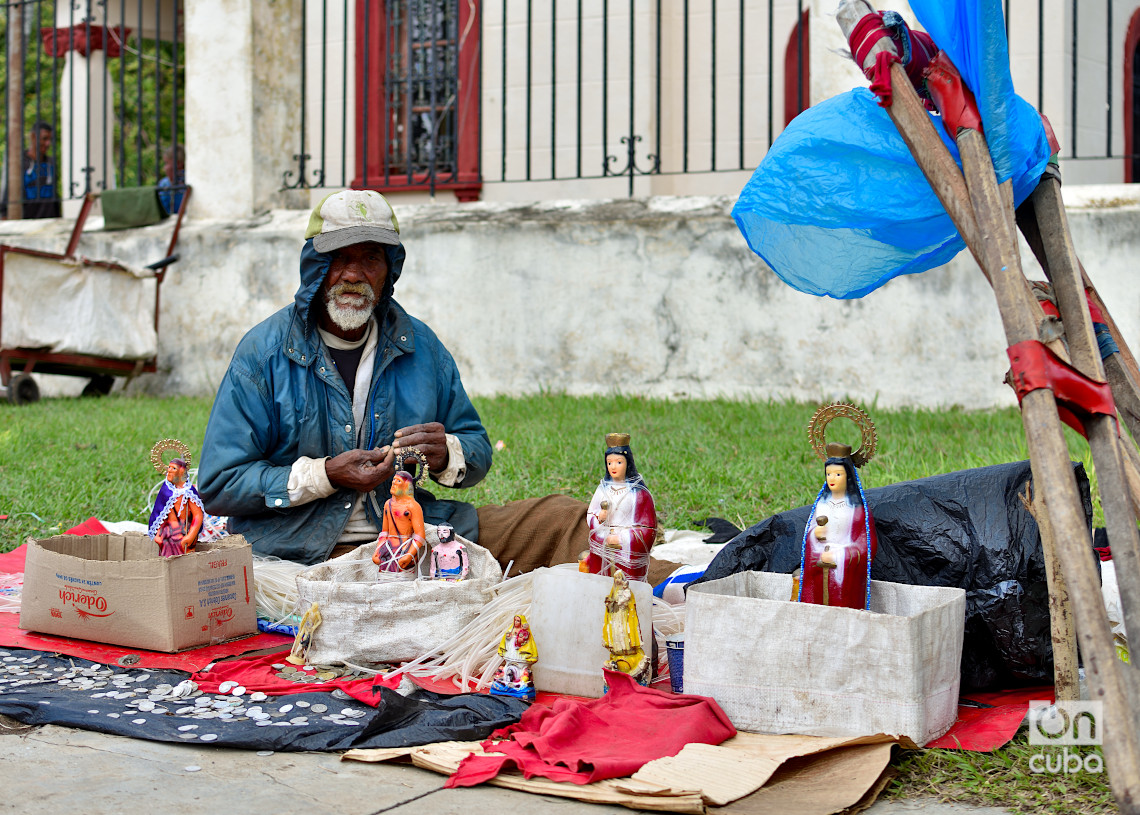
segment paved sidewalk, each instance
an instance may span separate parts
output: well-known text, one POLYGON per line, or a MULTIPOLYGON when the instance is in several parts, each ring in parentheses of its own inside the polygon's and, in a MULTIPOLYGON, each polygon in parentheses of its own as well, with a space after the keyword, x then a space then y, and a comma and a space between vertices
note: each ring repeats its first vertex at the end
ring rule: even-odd
MULTIPOLYGON (((85 815, 208 815, 236 813, 371 815, 385 811, 418 815, 471 815, 475 813, 520 813, 554 811, 560 815, 629 815, 633 810, 534 795, 487 786, 453 790, 443 789, 444 776, 407 765, 341 761, 337 753, 272 753, 265 756, 252 751, 153 742, 55 726, 28 728, 18 725, 0 730, 0 812, 49 814, 73 811, 85 815)), ((866 811, 871 815, 900 815, 920 812, 930 815, 1004 815, 1008 810, 944 804, 927 800, 879 802, 866 811)))

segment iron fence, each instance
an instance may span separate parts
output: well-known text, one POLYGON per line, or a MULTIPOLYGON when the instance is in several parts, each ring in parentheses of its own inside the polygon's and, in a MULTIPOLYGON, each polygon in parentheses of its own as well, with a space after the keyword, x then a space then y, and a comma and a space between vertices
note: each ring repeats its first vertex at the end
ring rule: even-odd
POLYGON ((111 188, 157 185, 165 177, 174 189, 183 185, 184 143, 183 107, 184 67, 180 0, 24 0, 4 4, 0 22, 5 57, 0 61, 3 109, 0 131, 5 160, 3 210, 31 208, 33 218, 44 211, 36 205, 46 202, 57 215, 62 201, 111 188), (38 168, 23 181, 24 195, 6 192, 20 182, 20 172, 6 169, 17 165, 38 168), (40 140, 46 130, 51 139, 40 140))
MULTIPOLYGON (((806 0, 334 0, 296 0, 305 20, 298 56, 300 126, 291 156, 281 156, 282 188, 355 187, 454 191, 461 200, 478 197, 483 184, 614 180, 632 195, 635 180, 752 170, 819 83, 810 74, 811 22, 806 0)), ((19 0, 2 5, 0 77, 5 180, 35 190, 36 198, 0 193, 1 204, 58 203, 104 189, 181 180, 178 156, 185 137, 183 121, 184 53, 181 0, 19 0), (46 151, 38 148, 43 124, 51 129, 46 151), (29 187, 21 176, 29 164, 37 167, 29 187)), ((1057 121, 1063 159, 1098 167, 1107 180, 1140 180, 1140 153, 1132 145, 1140 125, 1140 4, 1096 0, 1003 0, 1015 83, 1020 93, 1057 121)))
MULTIPOLYGON (((300 166, 289 173, 287 186, 360 186, 380 189, 462 187, 472 182, 535 182, 627 177, 632 195, 634 178, 752 170, 810 93, 808 7, 802 0, 549 0, 308 0, 306 37, 328 44, 330 13, 343 26, 355 14, 357 57, 308 50, 307 69, 319 66, 321 81, 304 83, 306 118, 298 135, 300 166), (331 155, 329 133, 350 134, 347 149, 331 155), (413 71, 405 61, 418 45, 428 57, 413 71), (431 34, 423 42, 405 21, 418 19, 431 34), (354 99, 344 90, 357 84, 354 99)), ((1114 160, 1131 181, 1133 115, 1140 123, 1140 55, 1132 32, 1137 5, 1091 0, 1003 0, 1016 85, 1020 93, 1066 127, 1058 132, 1065 161, 1114 160)))

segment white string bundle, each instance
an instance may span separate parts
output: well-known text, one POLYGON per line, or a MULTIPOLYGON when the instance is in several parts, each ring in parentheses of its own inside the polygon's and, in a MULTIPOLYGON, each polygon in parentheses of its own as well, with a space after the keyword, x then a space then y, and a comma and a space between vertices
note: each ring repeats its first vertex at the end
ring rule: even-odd
POLYGON ((253 555, 255 605, 259 615, 276 623, 284 622, 297 611, 299 598, 295 579, 296 575, 308 567, 303 564, 285 560, 272 556, 253 555))
POLYGON ((451 679, 460 690, 480 690, 490 685, 494 674, 503 661, 496 650, 514 615, 529 614, 532 596, 533 575, 528 573, 501 582, 487 592, 491 597, 474 620, 430 653, 421 656, 388 673, 387 676, 408 675, 434 677, 438 679, 451 679))

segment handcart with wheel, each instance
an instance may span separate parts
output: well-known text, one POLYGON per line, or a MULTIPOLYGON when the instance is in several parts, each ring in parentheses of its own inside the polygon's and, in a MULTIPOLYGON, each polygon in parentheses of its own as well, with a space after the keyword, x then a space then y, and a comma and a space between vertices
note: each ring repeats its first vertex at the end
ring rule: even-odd
POLYGON ((41 396, 32 372, 89 378, 83 394, 99 396, 110 392, 116 376, 130 379, 142 373, 156 373, 160 291, 166 268, 179 259, 174 251, 192 189, 187 185, 179 207, 165 257, 145 267, 133 268, 116 259, 98 260, 76 255, 83 228, 97 194, 87 194, 63 254, 0 244, 0 384, 13 404, 33 403, 41 396))

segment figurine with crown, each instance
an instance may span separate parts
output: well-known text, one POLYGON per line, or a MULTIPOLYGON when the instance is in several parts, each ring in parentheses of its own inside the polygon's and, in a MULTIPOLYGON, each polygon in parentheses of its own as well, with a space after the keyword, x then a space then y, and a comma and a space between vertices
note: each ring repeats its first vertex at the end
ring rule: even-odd
POLYGON ((809 439, 815 452, 824 460, 824 484, 814 502, 803 537, 798 601, 857 609, 870 609, 871 566, 877 549, 877 538, 873 516, 865 497, 858 469, 873 457, 877 439, 874 426, 867 414, 855 405, 836 403, 820 408, 809 423, 809 439), (826 442, 825 429, 829 421, 840 417, 851 419, 861 429, 861 447, 854 453, 849 445, 826 442))
POLYGON ((204 511, 202 502, 195 487, 188 483, 188 470, 191 457, 189 447, 177 439, 165 439, 155 444, 151 451, 151 462, 159 472, 165 474, 165 479, 161 485, 149 518, 148 533, 157 546, 162 557, 176 557, 194 550, 203 525, 204 511), (167 462, 164 455, 170 451, 176 452, 178 456, 167 462))
POLYGON ((607 435, 604 457, 605 473, 593 496, 587 511, 587 522, 590 529, 589 546, 580 563, 580 570, 611 577, 619 568, 629 579, 645 581, 648 571, 650 551, 656 539, 657 521, 653 499, 636 467, 630 445, 630 434, 612 433, 607 435))

